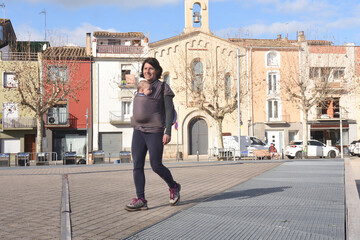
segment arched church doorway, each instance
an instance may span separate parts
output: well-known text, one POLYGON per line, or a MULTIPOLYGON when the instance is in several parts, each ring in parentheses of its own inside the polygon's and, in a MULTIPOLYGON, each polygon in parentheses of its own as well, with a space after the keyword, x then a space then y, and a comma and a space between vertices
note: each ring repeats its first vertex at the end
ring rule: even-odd
POLYGON ((195 118, 190 122, 189 127, 189 155, 197 155, 195 154, 203 155, 207 154, 208 148, 208 128, 207 124, 205 120, 200 118, 195 118))

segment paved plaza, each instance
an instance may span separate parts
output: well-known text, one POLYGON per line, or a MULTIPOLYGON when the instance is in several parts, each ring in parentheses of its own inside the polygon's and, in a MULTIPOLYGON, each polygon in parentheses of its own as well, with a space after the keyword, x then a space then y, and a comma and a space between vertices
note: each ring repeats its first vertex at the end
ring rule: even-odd
POLYGON ((295 161, 269 161, 179 162, 166 162, 176 180, 182 185, 181 202, 178 206, 172 207, 168 205, 169 193, 167 185, 146 165, 146 196, 150 210, 138 212, 127 212, 123 208, 134 196, 131 164, 121 164, 21 167, 0 168, 1 195, 0 200, 0 239, 154 239, 347 239, 356 239, 357 233, 353 226, 358 226, 359 217, 355 214, 359 205, 359 196, 356 186, 356 180, 360 180, 360 162, 357 158, 332 160, 326 159, 295 161), (346 218, 350 219, 349 230, 345 223, 346 218), (349 185, 349 191, 344 189, 349 185))

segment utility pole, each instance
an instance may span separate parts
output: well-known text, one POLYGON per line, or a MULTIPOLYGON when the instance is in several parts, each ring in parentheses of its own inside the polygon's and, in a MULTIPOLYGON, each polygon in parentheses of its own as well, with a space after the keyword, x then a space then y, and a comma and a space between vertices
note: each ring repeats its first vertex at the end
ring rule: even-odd
POLYGON ((85 114, 86 120, 86 154, 85 152, 86 159, 86 163, 88 166, 89 162, 89 155, 88 157, 89 153, 88 138, 89 119, 89 111, 87 107, 86 112, 86 116, 85 114))
POLYGON ((241 75, 240 68, 240 57, 244 56, 246 55, 240 55, 240 50, 241 49, 237 48, 237 92, 238 98, 237 98, 238 116, 238 134, 239 136, 238 141, 239 147, 239 161, 241 158, 241 117, 240 100, 240 86, 241 78, 240 80, 241 75))
POLYGON ((339 107, 340 113, 340 144, 341 158, 344 158, 343 149, 343 130, 342 115, 342 108, 341 106, 339 107))

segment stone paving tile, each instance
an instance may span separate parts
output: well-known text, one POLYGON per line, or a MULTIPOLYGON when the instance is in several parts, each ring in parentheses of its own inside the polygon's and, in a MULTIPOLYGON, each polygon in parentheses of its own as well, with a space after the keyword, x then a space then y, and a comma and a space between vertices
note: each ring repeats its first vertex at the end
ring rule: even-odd
POLYGON ((0 221, 0 239, 59 239, 60 233, 60 217, 61 195, 62 188, 61 181, 61 176, 40 176, 36 175, 26 176, 20 175, 6 176, 0 175, 0 210, 1 214, 0 221))
POLYGON ((146 191, 150 209, 142 212, 130 213, 124 210, 124 206, 134 197, 134 187, 132 177, 132 164, 102 165, 82 166, 84 165, 62 166, 24 167, 0 168, 0 239, 60 239, 60 217, 62 186, 62 174, 69 174, 69 185, 73 239, 120 239, 157 222, 173 214, 240 183, 282 164, 278 162, 274 163, 263 162, 240 164, 236 162, 208 162, 192 163, 184 162, 180 163, 172 162, 166 164, 172 171, 175 179, 182 184, 182 200, 180 206, 172 207, 168 205, 169 194, 167 185, 154 173, 147 167, 146 173, 147 177, 146 191))
POLYGON ((190 164, 186 163, 180 164, 168 164, 176 181, 182 184, 181 201, 180 205, 174 207, 168 206, 169 193, 167 185, 150 169, 146 169, 146 196, 150 210, 130 213, 124 210, 124 206, 134 197, 135 192, 132 177, 132 171, 129 167, 125 172, 123 169, 113 168, 114 171, 103 172, 99 170, 91 173, 83 174, 69 174, 69 184, 71 208, 72 212, 71 215, 73 235, 73 239, 120 239, 172 215, 177 212, 189 207, 229 188, 260 174, 281 164, 282 163, 269 163, 261 162, 241 164, 237 163, 217 164, 190 164))

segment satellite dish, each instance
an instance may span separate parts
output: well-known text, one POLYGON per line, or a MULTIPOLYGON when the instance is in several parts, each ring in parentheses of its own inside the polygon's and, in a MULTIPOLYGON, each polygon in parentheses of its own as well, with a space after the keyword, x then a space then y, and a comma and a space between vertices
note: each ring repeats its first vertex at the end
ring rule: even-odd
POLYGON ((46 50, 47 46, 47 44, 44 44, 42 48, 44 52, 46 50))

